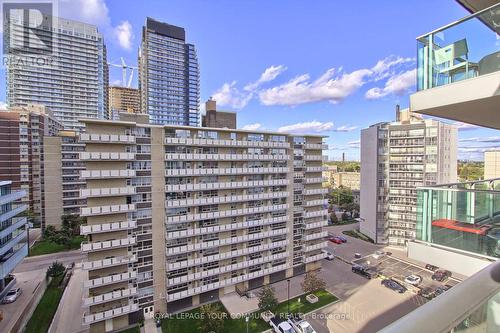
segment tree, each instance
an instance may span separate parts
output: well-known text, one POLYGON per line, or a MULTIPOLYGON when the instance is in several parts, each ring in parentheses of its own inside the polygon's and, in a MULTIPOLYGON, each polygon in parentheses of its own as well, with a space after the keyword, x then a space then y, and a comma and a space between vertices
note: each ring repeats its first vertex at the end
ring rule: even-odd
POLYGON ((65 270, 65 268, 63 264, 56 261, 54 262, 53 262, 51 266, 50 265, 46 272, 47 277, 54 277, 59 276, 63 274, 65 270))
POLYGON ((359 205, 353 202, 345 204, 341 207, 341 208, 346 211, 350 213, 350 217, 352 218, 355 212, 359 212, 359 205))
POLYGON ((61 215, 62 229, 68 231, 70 235, 71 236, 75 236, 79 235, 80 231, 80 226, 83 222, 82 218, 76 215, 69 214, 61 215))
POLYGON ((278 301, 275 295, 274 289, 269 286, 265 286, 258 292, 257 296, 259 301, 258 302, 258 306, 260 310, 265 311, 269 310, 272 311, 278 306, 278 301))
POLYGON ((301 283, 302 290, 306 293, 311 293, 318 290, 323 289, 325 289, 326 285, 324 281, 319 277, 317 276, 316 272, 310 272, 305 274, 304 279, 301 283))
POLYGON ((334 224, 338 223, 338 219, 336 214, 335 211, 332 211, 330 215, 330 220, 332 224, 334 224))
POLYGON ((46 226, 43 232, 43 238, 47 240, 52 240, 52 239, 57 233, 57 232, 54 226, 50 225, 48 226, 46 226))
POLYGON ((342 221, 345 221, 349 219, 349 215, 345 212, 343 212, 341 216, 342 221))
POLYGON ((225 312, 221 311, 220 307, 213 303, 201 306, 200 311, 202 320, 201 321, 201 332, 212 332, 219 333, 223 332, 224 328, 224 318, 225 312))

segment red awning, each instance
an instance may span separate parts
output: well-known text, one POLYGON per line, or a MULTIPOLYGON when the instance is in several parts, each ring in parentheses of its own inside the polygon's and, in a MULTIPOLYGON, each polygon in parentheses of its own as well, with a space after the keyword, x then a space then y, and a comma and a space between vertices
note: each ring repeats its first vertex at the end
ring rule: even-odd
POLYGON ((436 220, 432 222, 432 226, 455 230, 465 232, 481 235, 485 235, 491 229, 491 225, 477 225, 459 222, 454 220, 444 219, 439 219, 441 220, 436 220))

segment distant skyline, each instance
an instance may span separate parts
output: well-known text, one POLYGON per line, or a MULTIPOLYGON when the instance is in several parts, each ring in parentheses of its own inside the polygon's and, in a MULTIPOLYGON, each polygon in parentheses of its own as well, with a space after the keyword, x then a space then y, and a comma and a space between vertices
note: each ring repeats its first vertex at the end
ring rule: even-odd
MULTIPOLYGON (((147 16, 186 28, 186 42, 196 44, 201 71, 201 108, 211 95, 216 99, 220 109, 237 111, 239 128, 276 130, 328 135, 329 157, 340 160, 344 151, 347 160, 359 160, 359 130, 378 122, 394 120, 396 103, 403 108, 408 106, 410 93, 415 90, 415 77, 416 37, 469 14, 452 0, 354 2, 346 1, 292 1, 288 0, 266 1, 188 0, 148 1, 60 0, 59 5, 59 16, 98 25, 105 38, 109 62, 119 63, 122 56, 129 65, 136 66, 142 27, 147 16)), ((459 123, 459 159, 482 160, 484 150, 500 147, 500 131, 459 123)), ((121 84, 121 69, 110 67, 110 84, 121 84)), ((5 70, 1 69, 3 78, 0 85, 0 101, 5 101, 5 70)))

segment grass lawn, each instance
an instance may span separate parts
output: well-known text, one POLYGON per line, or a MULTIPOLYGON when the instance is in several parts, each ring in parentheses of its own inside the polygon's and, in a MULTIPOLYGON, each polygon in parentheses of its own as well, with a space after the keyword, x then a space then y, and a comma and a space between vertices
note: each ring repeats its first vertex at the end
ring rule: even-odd
POLYGON ((53 278, 43 295, 33 314, 28 322, 26 327, 25 332, 36 333, 46 333, 48 330, 56 311, 64 290, 59 288, 58 286, 63 277, 62 274, 61 276, 53 278))
POLYGON ((71 241, 69 247, 47 240, 43 240, 36 242, 30 250, 30 256, 35 256, 39 255, 55 253, 59 252, 72 250, 79 249, 81 242, 85 240, 85 237, 81 236, 75 236, 71 241))
POLYGON ((328 226, 345 225, 357 223, 358 221, 354 219, 348 219, 350 220, 345 220, 330 224, 328 224, 328 226))
POLYGON ((357 230, 350 230, 346 231, 343 231, 343 234, 360 239, 371 243, 374 243, 374 241, 369 237, 363 234, 357 230))
MULTIPOLYGON (((170 318, 162 320, 162 332, 203 333, 201 329, 201 322, 206 319, 201 318, 200 311, 200 307, 177 315, 174 315, 170 318)), ((290 313, 306 313, 312 311, 337 300, 337 297, 324 290, 320 290, 314 293, 319 299, 317 303, 311 304, 305 300, 305 295, 290 299, 290 313), (300 303, 298 300, 300 297, 300 303)), ((224 321, 224 327, 222 331, 218 333, 246 332, 246 326, 245 317, 232 319, 227 312, 222 303, 218 302, 216 304, 222 312, 226 314, 224 321)), ((270 325, 260 319, 260 310, 251 314, 249 322, 249 333, 259 333, 264 331, 270 329, 270 325)), ((285 317, 288 307, 287 300, 278 305, 278 307, 274 312, 276 316, 285 317)))

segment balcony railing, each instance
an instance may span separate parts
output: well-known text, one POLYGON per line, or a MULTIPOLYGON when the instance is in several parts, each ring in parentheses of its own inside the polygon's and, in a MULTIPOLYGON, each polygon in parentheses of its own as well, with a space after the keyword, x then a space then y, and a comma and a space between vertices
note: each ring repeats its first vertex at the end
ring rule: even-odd
POLYGON ((85 313, 83 319, 83 324, 87 325, 113 318, 125 315, 139 310, 138 304, 134 303, 129 303, 128 305, 110 310, 102 312, 92 313, 85 313))
POLYGON ((86 235, 99 233, 119 231, 131 229, 135 228, 137 224, 136 221, 126 221, 122 222, 115 222, 107 223, 92 225, 80 225, 80 235, 86 235))
POLYGON ((122 265, 126 265, 137 261, 137 257, 135 255, 131 255, 129 256, 121 257, 107 258, 99 260, 91 261, 87 261, 83 262, 82 267, 85 270, 93 270, 122 265))
POLYGON ((418 53, 417 58, 417 90, 424 90, 496 72, 500 70, 500 52, 498 48, 498 14, 500 7, 499 3, 465 18, 417 38, 418 53))
POLYGON ((288 173, 290 169, 286 167, 263 167, 261 168, 218 168, 196 169, 170 169, 165 171, 166 177, 192 176, 219 175, 231 175, 254 174, 263 174, 284 173, 288 173))
POLYGON ((185 184, 180 184, 166 185, 166 192, 173 192, 177 191, 181 192, 186 191, 211 190, 224 189, 231 189, 242 188, 255 187, 278 186, 282 186, 287 185, 290 183, 289 179, 271 179, 273 180, 250 181, 225 182, 207 183, 185 184))
POLYGON ((80 159, 90 161, 129 161, 135 159, 135 153, 123 152, 80 152, 80 159))
POLYGON ((98 206, 96 207, 85 207, 81 208, 81 216, 85 216, 104 215, 122 213, 126 213, 130 212, 135 211, 135 204, 123 204, 121 205, 98 206))
POLYGON ((174 207, 195 206, 216 204, 229 203, 250 201, 259 200, 273 199, 278 198, 283 198, 288 196, 290 192, 282 191, 280 192, 272 192, 255 194, 241 195, 229 195, 224 197, 220 196, 204 198, 191 199, 171 200, 166 200, 166 207, 174 207))
POLYGON ((104 303, 109 302, 116 300, 133 296, 137 294, 137 288, 132 287, 126 289, 114 291, 106 293, 99 295, 84 298, 84 306, 91 306, 104 303))
POLYGON ((97 197, 121 196, 131 195, 136 193, 136 188, 133 186, 124 186, 126 187, 106 188, 92 188, 80 189, 80 198, 97 197))
POLYGON ((81 173, 81 178, 86 179, 98 179, 119 178, 130 178, 135 177, 136 173, 135 170, 131 170, 126 169, 122 170, 82 170, 81 173))
POLYGON ((203 145, 216 146, 239 147, 258 147, 281 148, 289 148, 290 144, 287 142, 260 141, 252 141, 234 140, 212 139, 190 138, 165 138, 165 145, 203 145))
POLYGON ((111 240, 98 242, 82 243, 81 246, 81 251, 84 253, 107 250, 118 248, 131 246, 136 244, 136 237, 127 237, 129 238, 111 240))
POLYGON ((127 144, 131 144, 135 143, 135 136, 128 135, 100 134, 96 134, 80 133, 80 141, 84 142, 99 143, 104 143, 108 144, 110 143, 127 144))
POLYGON ((123 273, 119 274, 115 274, 103 277, 96 278, 84 281, 84 287, 89 288, 93 288, 100 287, 106 285, 117 283, 125 282, 136 278, 137 276, 137 272, 135 271, 130 271, 123 273))
POLYGON ((241 161, 249 160, 253 161, 254 160, 288 160, 289 155, 255 154, 196 154, 174 153, 169 153, 165 154, 165 160, 190 160, 194 161, 205 160, 230 161, 243 160, 241 161))

